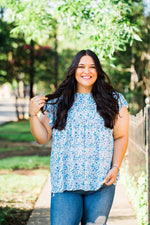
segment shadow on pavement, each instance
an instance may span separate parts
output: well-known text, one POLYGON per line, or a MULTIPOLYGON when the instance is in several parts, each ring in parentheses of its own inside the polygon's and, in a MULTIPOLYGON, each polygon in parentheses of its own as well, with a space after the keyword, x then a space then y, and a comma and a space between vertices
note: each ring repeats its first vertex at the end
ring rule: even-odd
POLYGON ((39 209, 34 209, 34 214, 32 215, 31 216, 28 222, 28 225, 39 225, 43 224, 48 225, 50 224, 50 209, 48 208, 37 208, 39 209))

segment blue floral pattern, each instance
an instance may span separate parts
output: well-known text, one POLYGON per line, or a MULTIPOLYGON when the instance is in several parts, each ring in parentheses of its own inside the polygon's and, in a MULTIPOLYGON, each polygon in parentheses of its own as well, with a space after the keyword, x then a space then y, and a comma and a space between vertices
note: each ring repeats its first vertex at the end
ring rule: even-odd
MULTIPOLYGON (((82 94, 80 93, 76 93, 74 103, 68 113, 66 126, 64 130, 60 131, 54 128, 52 134, 52 138, 51 165, 51 177, 52 191, 53 193, 62 192, 66 190, 82 190, 86 191, 99 189, 101 187, 106 176, 111 167, 113 152, 114 139, 113 138, 113 129, 105 128, 103 118, 98 114, 96 108, 96 104, 93 98, 91 93, 82 94)), ((49 121, 49 125, 52 127, 56 118, 57 103, 54 105, 48 104, 44 106, 48 112, 49 121)), ((124 106, 128 106, 128 104, 123 96, 119 94, 120 97, 118 101, 119 103, 119 109, 123 108, 124 106)), ((47 103, 49 103, 56 100, 52 100, 47 103)))

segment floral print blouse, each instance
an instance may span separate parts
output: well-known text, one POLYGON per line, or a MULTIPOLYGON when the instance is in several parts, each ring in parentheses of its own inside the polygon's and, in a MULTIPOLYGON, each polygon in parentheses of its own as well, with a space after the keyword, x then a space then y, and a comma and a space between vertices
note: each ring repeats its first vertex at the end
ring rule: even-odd
MULTIPOLYGON (((52 147, 50 163, 51 177, 52 193, 62 192, 66 190, 71 191, 78 190, 82 190, 86 191, 99 189, 102 185, 107 174, 111 167, 114 146, 113 129, 107 128, 104 125, 104 120, 98 113, 96 108, 96 104, 93 98, 91 93, 81 94, 83 93, 76 93, 74 103, 71 108, 68 112, 66 126, 64 130, 60 131, 54 128, 52 132, 52 147)), ((56 118, 57 105, 46 104, 45 108, 48 113, 47 115, 49 119, 49 126, 52 127, 56 118)), ((119 110, 124 107, 129 105, 125 99, 122 94, 119 94, 119 98, 118 100, 119 106, 119 110)), ((51 100, 47 103, 54 102, 54 100, 51 100)))

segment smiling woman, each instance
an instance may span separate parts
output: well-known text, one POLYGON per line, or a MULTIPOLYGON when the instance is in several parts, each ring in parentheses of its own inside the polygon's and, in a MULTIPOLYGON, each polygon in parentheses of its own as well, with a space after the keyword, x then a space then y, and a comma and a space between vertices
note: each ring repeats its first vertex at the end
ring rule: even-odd
POLYGON ((128 105, 124 97, 115 90, 110 83, 109 78, 103 70, 99 60, 96 54, 90 50, 81 50, 74 58, 72 63, 68 71, 66 78, 54 93, 46 96, 36 96, 31 99, 29 110, 31 131, 35 138, 40 143, 45 143, 53 136, 51 155, 51 182, 52 186, 51 201, 51 225, 77 225, 81 222, 82 225, 93 224, 106 225, 107 220, 112 204, 115 191, 115 186, 121 164, 127 147, 128 137, 128 124, 129 118, 127 108, 128 105), (43 114, 38 118, 37 114, 42 106, 43 114))

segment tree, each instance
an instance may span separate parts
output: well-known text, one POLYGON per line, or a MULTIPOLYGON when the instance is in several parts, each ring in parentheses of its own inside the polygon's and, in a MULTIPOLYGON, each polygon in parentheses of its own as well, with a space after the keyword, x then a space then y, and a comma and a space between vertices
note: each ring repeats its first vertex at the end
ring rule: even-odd
POLYGON ((127 1, 123 0, 122 1, 116 0, 107 0, 95 1, 87 0, 83 1, 77 0, 74 1, 70 0, 65 0, 59 1, 55 0, 51 1, 46 0, 34 0, 36 1, 28 0, 21 1, 19 0, 14 1, 12 0, 0 0, 0 2, 6 9, 7 14, 11 15, 16 24, 15 30, 13 28, 13 33, 23 32, 27 40, 36 40, 41 41, 47 38, 53 29, 55 23, 57 22, 65 24, 65 31, 67 31, 67 35, 74 36, 74 39, 78 39, 83 37, 86 41, 88 38, 88 43, 86 47, 90 47, 98 53, 101 59, 106 59, 111 58, 116 50, 126 50, 126 44, 128 43, 132 44, 133 40, 141 40, 137 34, 137 30, 136 25, 130 22, 128 16, 131 12, 132 5, 130 0, 127 1))
POLYGON ((14 38, 10 37, 9 32, 10 34, 10 29, 11 31, 14 27, 13 28, 12 24, 8 24, 7 22, 3 21, 4 12, 3 8, 0 8, 0 50, 1 54, 0 59, 0 83, 7 82, 5 81, 9 81, 11 82, 13 78, 13 75, 9 73, 11 71, 12 67, 12 60, 11 62, 12 56, 12 46, 14 42, 14 38))
POLYGON ((143 56, 148 57, 144 52, 147 52, 145 43, 141 42, 141 37, 148 36, 144 34, 144 23, 142 0, 100 0, 96 1, 87 0, 83 1, 77 0, 64 0, 60 1, 56 0, 51 1, 39 0, 31 1, 33 0, 16 0, 15 2, 11 0, 0 0, 0 2, 6 9, 5 18, 10 19, 15 22, 15 28, 12 30, 14 36, 22 32, 28 44, 32 40, 39 43, 46 43, 49 38, 55 38, 55 81, 52 82, 56 85, 58 76, 58 48, 57 48, 59 36, 63 34, 72 42, 76 40, 75 46, 82 44, 82 48, 90 48, 96 52, 110 75, 117 84, 116 86, 123 92, 126 93, 127 98, 132 102, 138 105, 137 109, 141 108, 143 104, 142 101, 137 98, 140 94, 145 95, 141 87, 146 87, 149 75, 141 76, 142 72, 139 71, 145 70, 145 65, 148 65, 149 60, 138 63, 143 45, 145 45, 144 49, 143 56), (139 50, 137 46, 141 46, 139 50))
POLYGON ((136 113, 145 106, 145 97, 150 96, 150 30, 149 26, 150 22, 150 15, 145 16, 143 2, 141 1, 133 1, 132 8, 132 14, 128 17, 132 23, 136 23, 139 31, 139 34, 143 42, 134 42, 132 46, 128 45, 126 47, 126 52, 116 51, 114 55, 114 60, 113 62, 115 66, 114 68, 111 68, 111 74, 112 80, 116 83, 118 88, 123 92, 129 103, 130 101, 129 107, 131 114, 136 113))

